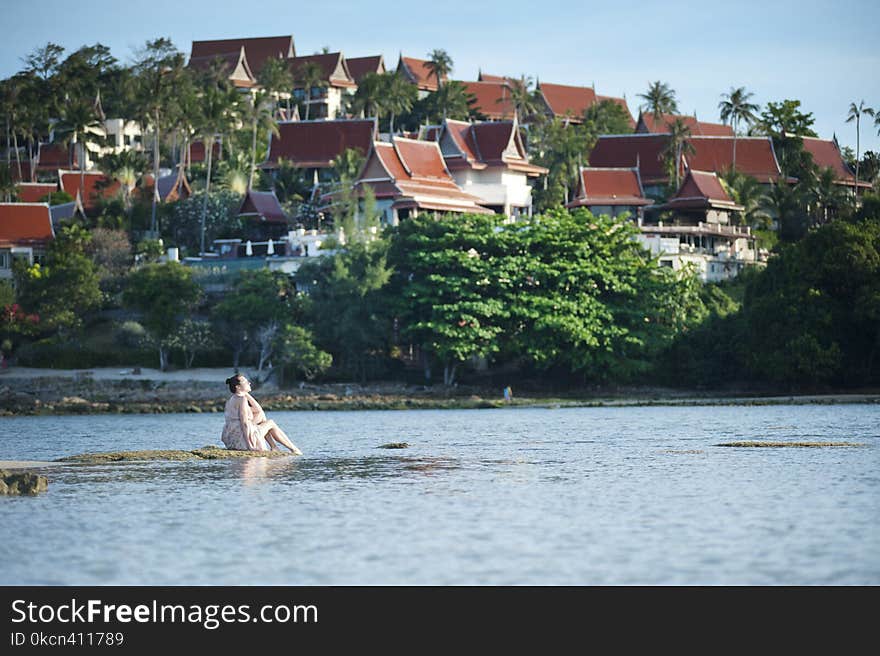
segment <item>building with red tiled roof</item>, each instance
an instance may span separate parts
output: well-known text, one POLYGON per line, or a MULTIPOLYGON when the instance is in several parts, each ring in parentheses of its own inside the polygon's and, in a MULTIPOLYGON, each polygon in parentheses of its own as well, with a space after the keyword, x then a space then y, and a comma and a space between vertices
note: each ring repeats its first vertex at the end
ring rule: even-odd
MULTIPOLYGON (((627 135, 608 135, 600 136, 590 155, 590 166, 622 168, 638 167, 642 181, 649 196, 661 194, 664 187, 669 181, 665 152, 669 141, 668 135, 642 133, 627 135)), ((738 137, 737 142, 736 171, 756 178, 761 183, 768 184, 777 180, 781 174, 771 139, 767 137, 738 137)), ((695 152, 685 154, 682 160, 682 173, 689 169, 724 174, 733 168, 733 137, 703 137, 695 136, 688 140, 695 152)))
POLYGON ((252 217, 261 222, 280 223, 287 225, 287 218, 274 191, 263 192, 261 191, 249 190, 246 194, 240 207, 238 212, 238 216, 243 217, 252 217))
POLYGON ((23 182, 17 184, 16 194, 18 202, 27 203, 36 203, 45 202, 41 200, 48 195, 58 191, 58 183, 39 183, 23 182))
POLYGON ((392 138, 391 142, 374 142, 371 152, 355 186, 358 191, 370 186, 375 196, 378 211, 382 213, 384 222, 393 225, 420 212, 453 213, 472 213, 491 214, 492 211, 480 205, 480 199, 463 191, 456 183, 445 164, 438 143, 399 138, 392 138))
POLYGON ((58 143, 39 143, 34 168, 34 175, 49 172, 55 173, 60 169, 78 169, 79 165, 77 149, 72 145, 68 146, 58 143))
POLYGON ((294 97, 305 105, 304 119, 326 118, 335 118, 341 115, 345 98, 356 90, 357 85, 348 68, 346 60, 341 52, 310 55, 288 59, 288 65, 294 80, 294 97), (321 72, 321 80, 324 86, 315 86, 310 89, 304 89, 303 73, 309 66, 315 66, 321 72))
POLYGON ((72 197, 78 200, 86 214, 96 209, 101 200, 112 198, 120 192, 121 186, 119 182, 110 178, 101 172, 84 172, 59 170, 60 187, 72 197))
POLYGON ((713 172, 689 169, 679 189, 665 204, 654 207, 654 211, 665 211, 673 213, 678 223, 696 224, 700 222, 719 224, 731 224, 731 213, 740 212, 744 209, 734 202, 723 187, 717 175, 713 172))
MULTIPOLYGON (((194 140, 188 144, 189 153, 188 154, 188 161, 190 164, 195 163, 201 163, 206 161, 206 150, 204 141, 200 140, 194 140)), ((212 145, 212 161, 217 162, 221 153, 221 145, 219 140, 215 140, 212 145)))
POLYGON ((366 157, 372 147, 377 128, 375 119, 339 119, 284 122, 278 124, 279 135, 270 134, 268 160, 260 165, 263 169, 276 169, 280 160, 286 160, 295 166, 305 169, 329 169, 334 159, 343 154, 346 149, 354 149, 366 157))
POLYGON ((275 37, 267 37, 192 41, 191 59, 238 53, 243 47, 251 71, 254 75, 258 75, 266 61, 271 58, 286 60, 296 55, 292 36, 279 36, 275 37))
MULTIPOLYGON (((814 163, 821 169, 829 168, 833 170, 837 184, 853 189, 855 179, 855 173, 844 160, 836 140, 827 140, 811 137, 801 137, 805 151, 811 154, 814 163)), ((858 187, 860 193, 872 188, 871 182, 859 180, 858 187)))
POLYGON ((32 264, 42 256, 48 243, 54 236, 49 205, 44 203, 0 203, 0 279, 8 279, 12 277, 12 269, 13 259, 19 257, 27 259, 28 263, 32 264))
POLYGON ((595 214, 615 217, 626 213, 641 224, 645 207, 653 204, 654 201, 645 197, 638 168, 609 168, 581 167, 579 176, 578 187, 574 200, 565 206, 570 208, 585 207, 595 214))
POLYGON ((386 70, 384 59, 382 55, 354 58, 346 58, 346 61, 350 75, 358 85, 364 76, 369 73, 384 74, 386 70))
POLYGON ((586 110, 597 102, 597 96, 593 88, 554 84, 539 82, 537 86, 537 90, 544 102, 549 115, 568 120, 573 123, 581 123, 586 110))
POLYGON ((465 191, 479 198, 481 204, 507 216, 532 215, 532 189, 527 180, 548 173, 547 169, 530 163, 516 121, 470 123, 447 119, 437 131, 426 130, 426 140, 437 140, 447 167, 456 183, 465 191))
POLYGON ((243 45, 238 51, 195 57, 191 57, 188 65, 191 69, 201 72, 212 72, 222 73, 235 88, 247 90, 257 86, 256 77, 252 71, 247 60, 243 45))
MULTIPOLYGON (((410 82, 416 86, 418 90, 418 98, 424 98, 429 92, 438 91, 438 86, 437 79, 433 71, 428 65, 428 60, 424 60, 408 57, 404 57, 401 53, 397 67, 397 72, 410 82)), ((447 75, 442 75, 440 81, 447 82, 447 75)))
MULTIPOLYGON (((192 194, 192 190, 186 176, 181 173, 173 173, 159 178, 159 185, 158 190, 160 202, 174 202, 188 198, 192 194)), ((152 201, 153 195, 153 178, 152 174, 148 174, 143 177, 143 182, 140 192, 142 198, 152 201)))
POLYGON ((500 76, 483 73, 481 70, 478 72, 478 76, 477 80, 480 82, 491 82, 500 83, 509 82, 515 79, 507 76, 500 76))
POLYGON ((728 125, 699 121, 693 116, 683 115, 661 114, 659 118, 655 118, 653 114, 648 112, 640 112, 635 128, 636 133, 642 133, 661 134, 669 132, 669 125, 677 119, 682 120, 691 131, 692 136, 734 136, 733 127, 728 125))
POLYGON ((475 111, 486 119, 492 121, 508 120, 515 118, 515 108, 511 98, 510 87, 511 83, 504 81, 487 81, 483 82, 461 82, 467 93, 473 96, 475 100, 471 106, 475 111))

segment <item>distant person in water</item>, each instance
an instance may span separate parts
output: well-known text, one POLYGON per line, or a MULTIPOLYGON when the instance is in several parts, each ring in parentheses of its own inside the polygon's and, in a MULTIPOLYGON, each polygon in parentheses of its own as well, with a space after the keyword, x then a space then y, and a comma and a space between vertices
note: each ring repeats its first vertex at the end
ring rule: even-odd
POLYGON ((227 448, 235 450, 265 451, 278 450, 279 443, 296 455, 302 455, 301 451, 295 446, 273 420, 268 420, 262 408, 250 394, 251 386, 247 378, 239 373, 225 380, 232 395, 226 403, 225 410, 225 423, 221 438, 227 448))

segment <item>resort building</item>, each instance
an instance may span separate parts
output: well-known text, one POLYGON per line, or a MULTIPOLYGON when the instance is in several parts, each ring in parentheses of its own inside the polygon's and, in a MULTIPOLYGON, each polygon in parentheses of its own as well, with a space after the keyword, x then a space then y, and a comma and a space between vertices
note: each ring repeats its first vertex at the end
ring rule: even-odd
POLYGON ((750 228, 733 227, 733 215, 744 210, 731 200, 714 172, 689 170, 680 188, 667 203, 649 208, 648 219, 640 227, 639 241, 658 258, 660 265, 679 270, 689 265, 695 266, 700 277, 705 282, 715 282, 736 277, 746 266, 758 262, 758 255, 750 228), (654 217, 665 217, 665 220, 653 221, 654 217))
POLYGON ((231 53, 238 53, 244 50, 244 58, 252 75, 258 76, 266 61, 271 58, 286 60, 296 56, 293 36, 288 36, 211 40, 193 41, 191 51, 190 62, 195 59, 210 59, 218 56, 225 57, 231 53))
POLYGON ((383 55, 370 56, 355 58, 346 58, 349 73, 357 84, 359 85, 364 76, 369 73, 380 74, 384 74, 386 71, 383 55))
POLYGON ((846 162, 843 157, 836 139, 830 140, 824 140, 820 138, 808 137, 801 137, 805 151, 811 155, 815 164, 821 169, 829 168, 833 170, 837 184, 846 188, 850 191, 857 187, 859 195, 871 190, 872 186, 870 182, 860 180, 856 187, 855 182, 855 173, 846 162))
POLYGON ((13 260, 20 258, 26 261, 29 265, 40 261, 50 240, 55 238, 48 203, 0 203, 0 279, 12 279, 13 260))
POLYGON ((47 202, 43 199, 48 195, 58 191, 58 183, 43 183, 21 182, 17 184, 16 193, 17 201, 23 203, 38 203, 47 202))
POLYGON ((265 192, 252 190, 248 190, 238 211, 239 218, 246 219, 246 232, 251 239, 259 240, 276 239, 286 234, 288 230, 288 220, 274 191, 265 192))
POLYGON ((318 120, 283 122, 278 124, 279 135, 270 134, 268 158, 260 167, 269 170, 277 169, 280 161, 285 160, 299 168, 307 170, 307 174, 317 182, 331 180, 331 163, 348 149, 353 149, 366 157, 370 151, 377 132, 377 125, 375 119, 361 119, 318 120))
MULTIPOLYGON (((429 66, 429 61, 408 57, 404 57, 401 53, 398 63, 396 71, 417 88, 419 100, 425 97, 430 93, 438 90, 438 85, 436 76, 429 66)), ((447 82, 447 75, 442 75, 440 81, 447 82)))
POLYGON ((472 213, 491 214, 492 210, 483 207, 479 198, 462 190, 456 183, 445 163, 438 142, 392 137, 390 142, 374 141, 366 163, 355 185, 355 190, 362 194, 365 187, 369 187, 375 196, 377 209, 383 224, 396 225, 410 216, 414 217, 422 213, 472 213))
POLYGON ((356 90, 357 85, 348 68, 345 58, 341 52, 294 57, 288 60, 288 66, 294 78, 294 97, 306 107, 302 118, 309 119, 329 118, 333 119, 342 115, 345 100, 356 90), (307 81, 304 76, 314 66, 319 73, 320 84, 305 88, 307 81))
POLYGON ((532 214, 532 188, 529 181, 547 173, 547 169, 530 163, 519 133, 518 124, 514 121, 471 123, 447 119, 439 129, 426 132, 427 139, 435 138, 438 143, 447 168, 455 182, 463 191, 478 198, 481 205, 512 218, 532 214))
MULTIPOLYGON (((192 194, 192 190, 186 177, 181 168, 179 172, 159 177, 158 188, 159 202, 173 202, 186 199, 192 194)), ((143 183, 140 192, 141 197, 147 200, 151 201, 154 193, 153 184, 153 174, 148 174, 143 177, 143 183)))
POLYGON ((87 172, 59 170, 58 175, 61 188, 77 201, 85 215, 89 215, 95 211, 102 200, 110 199, 120 193, 121 187, 120 183, 97 171, 87 172))
POLYGON ((577 124, 582 123, 585 111, 597 103, 604 101, 611 101, 616 103, 624 109, 631 125, 635 125, 625 98, 597 95, 594 88, 545 83, 540 81, 535 87, 544 103, 546 115, 577 124))
POLYGON ((191 57, 188 64, 189 68, 202 73, 209 73, 213 72, 225 76, 232 86, 240 90, 249 91, 257 87, 256 75, 252 72, 246 56, 244 46, 242 46, 236 51, 225 53, 191 57))
POLYGON ((573 201, 565 206, 571 209, 582 207, 597 215, 606 215, 611 217, 626 216, 641 225, 644 220, 644 209, 655 202, 645 196, 640 177, 638 168, 613 168, 581 167, 576 195, 573 201))
POLYGON ((508 121, 515 118, 516 111, 511 96, 511 85, 517 83, 503 80, 468 82, 461 82, 468 94, 474 96, 475 101, 472 105, 473 110, 483 118, 490 121, 508 121))
POLYGON ((692 136, 723 136, 734 137, 732 126, 722 124, 710 123, 697 120, 696 116, 663 114, 656 118, 651 112, 640 112, 636 123, 635 132, 639 134, 662 134, 669 133, 669 126, 679 118, 690 130, 692 136))

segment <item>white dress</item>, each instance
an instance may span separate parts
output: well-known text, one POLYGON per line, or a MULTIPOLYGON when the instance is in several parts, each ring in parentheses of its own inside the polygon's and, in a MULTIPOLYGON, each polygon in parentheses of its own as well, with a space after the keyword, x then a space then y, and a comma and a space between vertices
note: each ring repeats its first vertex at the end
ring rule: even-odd
POLYGON ((237 395, 232 395, 226 403, 225 410, 225 423, 221 438, 226 447, 233 450, 267 451, 271 450, 266 441, 265 435, 269 428, 267 424, 255 424, 252 410, 244 397, 237 395), (246 432, 242 432, 243 424, 246 432))

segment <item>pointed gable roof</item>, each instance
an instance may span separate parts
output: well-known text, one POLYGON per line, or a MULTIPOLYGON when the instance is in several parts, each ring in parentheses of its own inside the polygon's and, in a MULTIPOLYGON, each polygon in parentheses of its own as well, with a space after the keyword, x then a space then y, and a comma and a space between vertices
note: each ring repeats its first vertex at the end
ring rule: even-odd
POLYGON ((252 190, 249 190, 245 196, 238 212, 238 216, 251 216, 258 217, 262 222, 283 223, 287 223, 287 218, 274 191, 265 192, 252 190))
POLYGON ((262 168, 276 168, 280 160, 284 159, 301 168, 329 168, 333 160, 349 148, 355 149, 365 156, 369 153, 376 133, 376 121, 372 119, 338 119, 282 122, 278 124, 279 135, 270 134, 269 155, 262 168))
POLYGON ((95 209, 99 200, 111 198, 118 193, 121 187, 119 182, 110 178, 101 172, 84 172, 59 170, 60 187, 74 198, 79 198, 84 210, 89 211, 95 209))
POLYGON ((741 211, 743 208, 735 203, 728 195, 717 176, 714 172, 689 169, 680 187, 674 196, 663 206, 658 206, 658 209, 693 209, 702 210, 715 208, 731 211, 741 211))
MULTIPOLYGON (((181 199, 186 199, 192 194, 192 190, 182 168, 178 173, 173 173, 159 178, 158 193, 161 202, 174 202, 181 199)), ((143 185, 141 189, 141 196, 146 199, 152 200, 153 194, 153 178, 152 174, 146 174, 143 179, 143 185)))
POLYGON ((515 121, 483 122, 472 124, 455 120, 445 119, 438 142, 449 169, 469 168, 479 170, 492 166, 503 166, 508 169, 525 173, 531 177, 547 173, 546 168, 530 164, 515 121))
POLYGON ((476 100, 471 106, 475 110, 490 120, 497 120, 512 119, 515 115, 515 109, 511 98, 510 85, 507 81, 495 82, 461 82, 467 93, 473 95, 476 100))
POLYGON ((499 83, 510 82, 513 78, 506 76, 500 76, 483 73, 482 71, 479 71, 478 78, 478 82, 490 82, 499 83))
POLYGON ((540 93, 550 113, 559 118, 567 118, 574 123, 582 122, 584 111, 597 102, 597 96, 593 88, 545 83, 541 82, 537 85, 537 89, 540 93))
POLYGON ((12 246, 41 246, 54 237, 49 205, 44 203, 0 203, 0 247, 8 248, 12 246))
MULTIPOLYGON (((757 178, 762 183, 772 182, 780 178, 781 172, 770 137, 738 137, 736 141, 736 171, 757 178)), ((684 164, 687 168, 699 171, 709 171, 722 174, 733 168, 734 137, 696 136, 688 140, 696 152, 683 156, 684 164)))
POLYGON ((218 66, 220 71, 225 74, 233 86, 240 88, 251 88, 257 86, 256 78, 251 69, 247 60, 243 45, 239 50, 227 53, 197 57, 191 57, 188 66, 194 70, 203 71, 210 71, 214 66, 218 66))
POLYGON ((41 202, 40 199, 58 190, 58 182, 54 183, 22 182, 17 185, 17 194, 18 202, 27 203, 36 203, 41 202))
POLYGON ((247 60, 253 74, 258 75, 269 58, 287 59, 295 56, 294 40, 292 36, 278 36, 274 37, 243 38, 201 41, 192 41, 191 59, 221 55, 237 52, 244 48, 247 60))
POLYGON ((302 84, 301 72, 305 66, 311 63, 316 64, 322 72, 322 79, 332 87, 345 87, 349 88, 357 86, 349 70, 342 52, 323 53, 290 58, 288 64, 296 84, 302 84))
POLYGON ((346 61, 350 74, 358 85, 367 73, 373 73, 382 74, 386 72, 386 68, 384 63, 384 59, 382 55, 354 58, 347 58, 346 61))
POLYGON ((636 127, 636 133, 645 133, 660 134, 669 133, 669 125, 677 119, 682 120, 691 131, 692 136, 734 136, 732 127, 727 125, 698 121, 695 116, 683 115, 662 114, 658 120, 651 112, 640 111, 636 127))
POLYGON ((580 171, 578 191, 576 198, 566 206, 571 208, 575 207, 600 205, 607 206, 644 206, 653 204, 653 200, 645 198, 638 169, 634 168, 609 168, 581 167, 580 171))
MULTIPOLYGON (((838 145, 835 141, 812 137, 800 137, 803 143, 804 150, 810 153, 814 162, 820 169, 831 168, 834 172, 837 183, 843 185, 853 186, 855 179, 855 174, 843 158, 838 145)), ((860 180, 857 186, 871 189, 871 183, 860 180)))
MULTIPOLYGON (((405 57, 401 54, 398 61, 397 72, 403 75, 407 80, 416 85, 419 90, 428 91, 437 91, 438 87, 437 81, 433 72, 428 65, 428 61, 409 57, 405 57)), ((443 82, 447 81, 447 76, 441 76, 443 82)))
POLYGON ((55 171, 71 166, 75 168, 79 167, 77 149, 70 146, 66 146, 56 142, 52 143, 39 143, 37 153, 35 171, 44 171, 48 170, 55 171))
POLYGON ((638 168, 643 183, 650 184, 665 182, 668 178, 664 165, 664 157, 663 153, 668 141, 668 135, 640 134, 631 135, 601 135, 589 156, 590 167, 613 168, 638 168))
POLYGON ((456 184, 445 165, 439 146, 436 142, 422 141, 394 137, 391 142, 375 142, 356 186, 370 185, 377 198, 395 199, 395 207, 413 207, 426 210, 491 214, 490 210, 479 205, 479 199, 462 191, 456 184))

